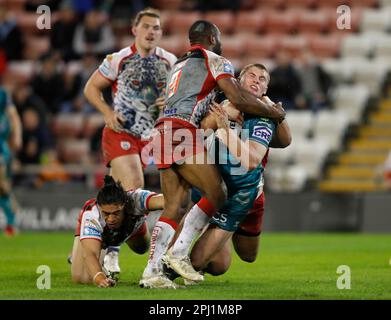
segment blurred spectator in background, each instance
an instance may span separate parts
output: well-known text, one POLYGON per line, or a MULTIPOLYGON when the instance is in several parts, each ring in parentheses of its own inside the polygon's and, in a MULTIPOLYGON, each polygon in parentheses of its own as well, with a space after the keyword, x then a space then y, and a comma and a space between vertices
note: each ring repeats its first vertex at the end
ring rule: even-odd
POLYGON ((28 108, 21 114, 22 120, 22 124, 23 146, 18 155, 18 158, 21 164, 40 164, 43 151, 47 148, 50 143, 48 140, 48 133, 46 127, 41 124, 39 115, 36 110, 32 108, 28 108))
POLYGON ((15 218, 14 216, 15 212, 15 208, 12 202, 12 177, 11 173, 12 157, 12 153, 17 151, 22 147, 21 125, 19 116, 16 109, 12 104, 8 93, 2 88, 0 88, 0 207, 6 216, 7 222, 5 233, 8 236, 13 236, 15 232, 14 228, 15 218))
POLYGON ((84 19, 84 22, 77 26, 73 41, 73 49, 80 57, 87 53, 92 53, 99 56, 103 56, 113 51, 115 46, 115 39, 109 24, 105 23, 101 13, 95 10, 94 10, 87 13, 84 19))
POLYGON ((41 58, 41 69, 33 78, 31 84, 35 93, 44 101, 46 105, 49 112, 53 114, 57 113, 60 107, 60 103, 63 99, 64 85, 64 78, 63 74, 59 71, 58 66, 61 61, 58 55, 49 52, 41 58))
POLYGON ((328 93, 332 84, 331 78, 324 70, 310 50, 303 50, 299 58, 299 62, 298 73, 301 80, 302 92, 305 100, 303 105, 299 106, 302 108, 309 109, 315 111, 329 106, 330 102, 328 98, 328 93))
POLYGON ((384 164, 384 174, 385 188, 390 191, 391 191, 391 151, 389 151, 388 156, 384 164))
POLYGON ((46 123, 47 117, 47 109, 44 101, 35 94, 32 89, 31 86, 27 85, 21 84, 13 91, 12 99, 20 116, 26 109, 31 108, 38 112, 42 123, 46 123))
POLYGON ((304 105, 305 101, 301 93, 302 87, 300 77, 293 65, 289 54, 285 51, 279 51, 276 56, 276 66, 270 73, 271 80, 269 86, 268 95, 272 101, 281 102, 285 110, 301 108, 304 105))
POLYGON ((17 24, 15 18, 11 17, 4 4, 0 4, 0 47, 3 51, 7 60, 21 60, 24 47, 22 36, 22 34, 17 24))
POLYGON ((58 15, 58 20, 54 22, 52 27, 50 36, 51 48, 60 52, 64 60, 68 61, 76 58, 75 54, 73 50, 73 40, 77 24, 76 15, 73 9, 72 5, 71 0, 62 1, 58 15))
POLYGON ((87 53, 83 57, 81 61, 81 68, 80 72, 76 73, 67 72, 65 76, 65 88, 64 101, 61 105, 61 109, 60 112, 80 112, 85 113, 96 112, 95 108, 91 106, 85 98, 83 92, 85 85, 92 74, 96 69, 98 65, 98 61, 96 57, 92 54, 87 53))
POLYGON ((36 12, 38 6, 42 5, 46 5, 50 7, 51 11, 55 11, 58 10, 60 3, 60 1, 58 0, 26 0, 25 5, 25 10, 28 11, 32 12, 36 12))
POLYGON ((66 170, 64 166, 58 158, 57 150, 50 149, 45 155, 42 168, 35 182, 35 187, 41 187, 47 183, 64 183, 68 182, 71 178, 70 174, 66 170))

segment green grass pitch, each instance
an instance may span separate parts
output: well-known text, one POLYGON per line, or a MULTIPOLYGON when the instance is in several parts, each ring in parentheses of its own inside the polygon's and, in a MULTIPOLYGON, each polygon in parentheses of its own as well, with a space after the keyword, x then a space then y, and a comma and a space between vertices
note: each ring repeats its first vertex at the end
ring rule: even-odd
POLYGON ((232 266, 226 274, 218 277, 206 276, 205 282, 200 285, 178 290, 161 289, 155 290, 139 288, 138 283, 147 259, 147 254, 140 256, 133 253, 124 245, 121 250, 120 263, 122 270, 120 283, 114 288, 102 289, 87 285, 75 285, 70 280, 70 267, 65 260, 72 245, 73 237, 71 233, 22 233, 10 240, 0 235, 0 299, 119 299, 142 300, 152 299, 161 300, 192 299, 196 300, 215 299, 391 299, 391 267, 389 263, 391 256, 391 235, 349 234, 322 233, 311 234, 266 233, 262 235, 260 251, 257 261, 251 264, 243 262, 234 254, 232 266), (36 282, 40 274, 36 273, 39 265, 48 265, 51 270, 51 290, 37 290, 36 282), (351 290, 339 290, 336 285, 339 275, 336 271, 339 265, 348 265, 351 271, 351 290))

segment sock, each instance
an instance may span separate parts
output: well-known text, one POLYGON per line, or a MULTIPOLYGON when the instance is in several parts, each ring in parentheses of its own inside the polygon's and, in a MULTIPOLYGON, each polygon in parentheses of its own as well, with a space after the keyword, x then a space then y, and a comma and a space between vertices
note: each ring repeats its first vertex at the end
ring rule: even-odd
POLYGON ((108 246, 107 248, 107 252, 106 254, 110 252, 115 252, 119 253, 120 247, 121 246, 108 246))
POLYGON ((7 224, 8 225, 14 226, 15 222, 15 218, 13 210, 12 210, 10 198, 9 196, 1 196, 0 199, 0 206, 3 210, 6 216, 7 224))
POLYGON ((155 275, 162 271, 161 258, 166 252, 171 241, 174 236, 177 226, 176 222, 170 219, 161 216, 155 225, 151 234, 150 247, 150 253, 148 263, 143 275, 144 276, 148 276, 155 275))
POLYGON ((208 223, 210 218, 215 213, 214 208, 208 201, 205 206, 206 198, 202 198, 198 203, 194 205, 185 218, 183 228, 177 239, 172 247, 172 251, 173 255, 178 256, 184 256, 189 254, 190 248, 193 241, 202 231, 208 223), (207 211, 208 213, 204 212, 207 211))

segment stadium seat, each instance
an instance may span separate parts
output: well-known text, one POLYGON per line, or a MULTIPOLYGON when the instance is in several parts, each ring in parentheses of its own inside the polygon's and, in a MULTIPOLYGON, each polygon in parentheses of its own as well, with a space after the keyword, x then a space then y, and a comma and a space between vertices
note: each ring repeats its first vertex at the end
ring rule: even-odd
POLYGON ((236 17, 235 33, 252 33, 257 34, 263 32, 265 27, 265 15, 263 10, 256 10, 252 11, 239 11, 236 17))
POLYGON ((74 164, 89 163, 90 147, 90 143, 88 139, 67 139, 59 142, 57 147, 60 160, 67 164, 74 164))
POLYGON ((176 34, 187 35, 190 27, 194 22, 201 19, 201 14, 198 12, 176 12, 175 14, 175 18, 170 19, 170 21, 167 21, 166 25, 171 34, 176 34))
POLYGON ((178 57, 182 56, 185 52, 190 46, 188 39, 182 35, 169 35, 171 36, 166 36, 161 39, 159 43, 159 46, 168 51, 174 54, 178 57))
POLYGON ((222 48, 223 56, 229 59, 234 58, 238 58, 242 56, 245 52, 245 37, 234 34, 235 35, 229 36, 222 36, 221 40, 222 44, 222 48))
POLYGON ((307 179, 307 175, 306 168, 301 165, 289 165, 282 167, 270 167, 265 170, 265 184, 271 191, 276 192, 298 192, 302 191, 305 185, 307 179))
POLYGON ((312 112, 307 110, 298 111, 294 110, 288 110, 286 116, 287 121, 289 125, 293 139, 299 139, 301 140, 306 138, 311 132, 313 128, 314 120, 312 112))
POLYGON ((269 10, 271 11, 267 11, 266 18, 266 22, 265 28, 267 33, 270 34, 274 33, 279 34, 284 34, 295 33, 296 29, 297 21, 297 17, 294 10, 279 11, 273 10, 269 10))
POLYGON ((84 126, 84 115, 77 113, 60 113, 54 118, 52 124, 53 132, 58 139, 69 138, 75 138, 80 136, 83 134, 84 126))
POLYGON ((391 27, 391 8, 384 9, 386 8, 382 8, 377 10, 377 9, 366 10, 363 14, 362 20, 360 24, 360 30, 364 32, 369 31, 388 31, 391 27))
POLYGON ((351 59, 353 58, 340 59, 336 59, 325 59, 322 63, 323 68, 324 66, 325 71, 329 73, 335 83, 339 83, 352 81, 354 68, 358 67, 359 63, 365 59, 363 58, 359 58, 351 59))
POLYGON ((375 36, 374 36, 372 40, 374 48, 374 55, 376 58, 387 57, 391 57, 391 35, 382 32, 375 36))
POLYGON ((367 57, 371 54, 372 46, 371 39, 362 34, 350 34, 345 37, 342 41, 341 46, 341 55, 346 58, 351 57, 367 57))
POLYGON ((38 60, 42 55, 50 50, 50 38, 46 36, 34 36, 30 36, 25 38, 24 58, 28 60, 38 60))
POLYGON ((314 129, 314 141, 318 141, 320 144, 324 144, 324 141, 327 141, 329 145, 327 146, 333 151, 337 151, 341 146, 343 135, 349 123, 349 119, 347 113, 347 111, 343 110, 322 110, 317 113, 315 120, 314 129))
POLYGON ((37 14, 35 13, 21 12, 16 15, 16 21, 23 34, 27 37, 31 35, 37 34, 41 34, 45 31, 48 31, 46 30, 41 30, 37 27, 36 22, 37 24, 37 14))
POLYGON ((379 93, 384 80, 387 73, 387 69, 384 64, 385 63, 383 59, 372 59, 370 60, 366 60, 359 64, 361 65, 355 70, 353 77, 356 82, 366 85, 369 89, 372 96, 378 96, 379 93))
POLYGON ((182 4, 182 0, 151 0, 150 2, 152 7, 159 8, 157 9, 174 10, 178 10, 181 8, 182 4))
POLYGON ((267 8, 282 9, 284 6, 284 0, 255 0, 255 6, 258 7, 263 8, 267 8))
MULTIPOLYGON (((27 0, 14 0, 10 1, 4 1, 4 5, 5 4, 7 9, 10 11, 14 12, 14 13, 18 14, 24 11, 25 4, 27 0)), ((0 3, 1 5, 1 1, 0 3)))
POLYGON ((344 111, 348 116, 350 123, 354 124, 358 124, 362 119, 362 115, 368 99, 370 95, 369 90, 366 85, 358 84, 352 85, 340 85, 336 87, 332 95, 333 105, 335 110, 339 111, 344 111))
MULTIPOLYGON (((272 35, 265 36, 244 36, 245 42, 245 48, 246 56, 253 57, 263 58, 267 58, 273 56, 278 48, 277 42, 277 38, 272 35)), ((224 46, 224 42, 222 45, 224 46)))
POLYGON ((307 10, 296 10, 297 18, 297 31, 300 33, 316 33, 314 34, 322 33, 326 31, 328 27, 328 23, 330 12, 328 9, 320 9, 315 11, 307 10))
POLYGON ((301 143, 295 144, 294 140, 292 140, 292 146, 294 149, 294 154, 295 164, 299 165, 305 168, 308 178, 313 179, 318 179, 321 175, 321 170, 324 162, 330 150, 330 147, 326 139, 320 143, 320 141, 313 140, 309 140, 305 143, 301 143))
POLYGON ((352 6, 351 5, 353 1, 354 3, 354 0, 317 0, 316 3, 318 8, 325 7, 329 7, 335 9, 339 6, 342 5, 352 6))
POLYGON ((88 138, 90 138, 99 130, 105 125, 104 116, 100 113, 92 113, 94 114, 89 114, 86 118, 84 124, 83 133, 83 137, 88 138))
POLYGON ((310 49, 314 54, 316 56, 321 59, 324 58, 330 58, 339 56, 341 40, 341 36, 337 34, 329 34, 327 35, 306 35, 308 39, 308 44, 310 49))
POLYGON ((281 37, 281 40, 279 48, 289 53, 290 57, 295 58, 300 55, 303 50, 307 48, 308 48, 308 40, 306 37, 299 35, 292 36, 288 35, 288 36, 281 37))
POLYGON ((360 6, 360 7, 369 8, 377 7, 379 3, 379 0, 356 0, 352 1, 351 5, 355 7, 360 6))
POLYGON ((317 0, 285 0, 284 2, 286 7, 291 9, 292 8, 298 8, 311 9, 315 7, 317 2, 317 0))
POLYGON ((204 14, 203 18, 206 20, 211 22, 215 24, 220 30, 222 34, 230 34, 233 32, 235 25, 235 17, 231 11, 227 11, 223 10, 225 11, 210 11, 204 14))
POLYGON ((19 83, 26 83, 30 81, 33 75, 35 67, 33 61, 25 60, 21 61, 12 61, 8 63, 7 71, 6 72, 3 77, 3 82, 7 83, 10 82, 14 85, 18 84, 19 83))

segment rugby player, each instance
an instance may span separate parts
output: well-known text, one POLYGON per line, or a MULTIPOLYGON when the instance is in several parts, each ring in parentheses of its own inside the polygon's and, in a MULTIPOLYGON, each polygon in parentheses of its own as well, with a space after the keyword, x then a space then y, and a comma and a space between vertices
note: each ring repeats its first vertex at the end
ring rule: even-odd
POLYGON ((113 177, 106 175, 104 181, 104 185, 99 191, 96 198, 88 201, 84 204, 78 219, 72 253, 72 260, 71 273, 73 282, 77 283, 90 284, 92 283, 100 287, 109 287, 115 285, 117 279, 116 275, 102 267, 100 260, 104 255, 103 250, 110 246, 119 246, 123 243, 126 242, 130 249, 139 254, 145 253, 148 248, 147 225, 146 227, 145 216, 149 211, 162 209, 164 206, 164 200, 163 196, 146 190, 138 189, 126 192, 123 188, 120 182, 115 182, 113 177))
MULTIPOLYGON (((181 217, 179 213, 184 189, 189 185, 196 187, 201 191, 202 197, 193 209, 203 213, 200 224, 205 224, 223 204, 226 198, 222 179, 215 165, 208 161, 208 156, 204 149, 202 135, 199 134, 200 122, 208 110, 211 102, 215 97, 217 88, 221 89, 229 100, 240 110, 252 114, 272 118, 278 121, 284 118, 285 112, 280 105, 259 98, 241 87, 239 83, 234 77, 233 66, 228 60, 221 56, 220 31, 215 25, 207 21, 200 20, 195 22, 189 30, 190 49, 175 64, 170 74, 166 94, 166 101, 163 117, 159 118, 155 127, 159 133, 154 138, 154 152, 155 162, 160 171, 161 186, 166 202, 166 206, 159 220, 154 227, 151 237, 150 256, 139 286, 150 288, 175 288, 175 284, 166 277, 162 271, 161 258, 166 251, 174 235, 178 224, 181 217), (186 152, 177 152, 176 148, 180 146, 186 152)), ((202 275, 191 273, 195 280, 200 280, 202 275)), ((185 266, 189 265, 188 261, 184 261, 185 266)))
MULTIPOLYGON (((106 125, 103 130, 102 141, 103 154, 105 163, 110 169, 110 174, 116 181, 120 181, 122 185, 126 190, 144 187, 143 169, 148 163, 149 155, 142 156, 142 149, 147 144, 150 137, 150 132, 154 125, 164 104, 163 92, 166 86, 168 72, 176 60, 174 55, 159 47, 157 45, 162 36, 162 31, 159 12, 151 8, 147 8, 136 15, 132 28, 132 32, 135 37, 134 44, 107 56, 99 67, 93 74, 85 86, 84 93, 89 102, 104 115, 106 125), (114 108, 109 106, 102 97, 102 93, 107 86, 112 88, 114 108)), ((111 247, 106 257, 105 266, 113 272, 119 273, 118 254, 119 248, 111 247)))

